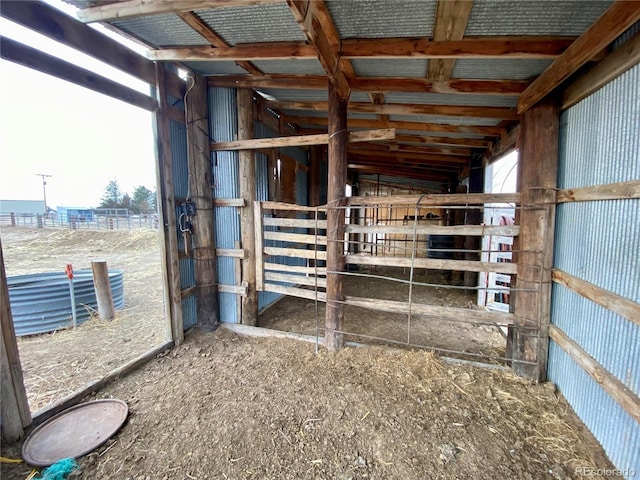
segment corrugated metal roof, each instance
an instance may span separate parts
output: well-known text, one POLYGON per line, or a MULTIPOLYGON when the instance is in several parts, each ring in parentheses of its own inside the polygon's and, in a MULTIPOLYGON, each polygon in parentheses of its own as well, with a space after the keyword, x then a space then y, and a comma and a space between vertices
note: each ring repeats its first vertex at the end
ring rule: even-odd
POLYGON ((352 59, 351 62, 357 76, 368 77, 395 77, 399 76, 403 77, 420 78, 424 78, 427 73, 427 59, 352 59))
POLYGON ((325 75, 325 72, 320 63, 317 59, 286 59, 281 60, 258 60, 251 62, 266 74, 298 74, 321 75, 325 75))
POLYGON ((358 181, 363 181, 387 183, 405 186, 409 189, 417 189, 437 193, 441 193, 446 191, 447 185, 440 182, 430 181, 400 177, 372 174, 358 174, 358 181))
POLYGON ((248 72, 232 61, 217 61, 213 62, 199 61, 191 61, 189 62, 183 62, 185 66, 191 68, 195 71, 204 75, 217 75, 240 74, 244 74, 248 72))
POLYGON ((392 115, 389 120, 396 121, 404 121, 443 124, 463 125, 497 126, 502 120, 493 119, 469 117, 443 116, 437 115, 392 115))
POLYGON ((210 44, 206 40, 185 23, 176 14, 162 14, 160 15, 147 16, 121 20, 111 22, 113 25, 134 37, 155 48, 174 46, 205 45, 210 44))
POLYGON ((495 79, 526 80, 537 76, 545 70, 554 61, 543 59, 458 59, 453 70, 452 78, 481 79, 495 79))
POLYGON ((285 41, 302 41, 306 39, 289 8, 285 2, 276 2, 276 3, 251 6, 220 8, 196 11, 199 17, 206 23, 227 42, 232 45, 243 43, 285 41))
POLYGON ((339 34, 341 38, 368 38, 426 36, 432 36, 437 0, 395 0, 391 2, 383 0, 327 0, 326 2, 339 34))
POLYGON ((483 0, 474 3, 465 34, 467 36, 496 35, 539 35, 579 36, 611 5, 612 1, 563 1, 483 0))
POLYGON ((476 95, 445 94, 433 93, 399 93, 391 92, 385 94, 385 99, 387 103, 431 104, 444 105, 484 106, 515 107, 519 98, 506 96, 476 95))

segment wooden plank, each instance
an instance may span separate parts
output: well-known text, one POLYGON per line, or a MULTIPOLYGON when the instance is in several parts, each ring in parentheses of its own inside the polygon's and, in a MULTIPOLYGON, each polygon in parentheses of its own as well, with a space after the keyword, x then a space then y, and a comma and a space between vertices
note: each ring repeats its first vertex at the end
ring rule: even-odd
POLYGON ((253 205, 254 211, 254 225, 255 245, 256 277, 256 290, 263 291, 264 287, 264 269, 265 269, 263 253, 264 241, 264 234, 262 224, 263 217, 261 204, 259 201, 255 201, 253 205))
POLYGON ((78 18, 85 23, 96 22, 103 22, 111 20, 118 20, 148 15, 156 15, 164 13, 175 13, 185 11, 211 9, 223 7, 246 6, 273 3, 278 0, 122 0, 114 3, 104 4, 100 4, 80 10, 77 14, 78 18))
POLYGON ((624 384, 591 356, 578 344, 570 338, 560 329, 554 325, 550 325, 549 332, 550 338, 555 342, 585 371, 637 422, 640 423, 640 398, 636 395, 624 384))
MULTIPOLYGON (((328 134, 319 134, 317 135, 304 135, 270 138, 241 140, 224 142, 216 142, 210 144, 213 151, 230 150, 241 150, 295 146, 317 145, 328 144, 328 134)), ((352 143, 359 142, 365 142, 385 140, 392 140, 395 136, 395 129, 379 129, 377 130, 350 132, 348 141, 352 143)))
MULTIPOLYGON (((391 115, 434 115, 500 119, 511 120, 520 120, 514 108, 504 107, 469 106, 460 105, 420 104, 391 104, 387 103, 382 105, 360 102, 350 102, 348 106, 349 112, 391 115)), ((282 110, 328 111, 329 106, 328 102, 320 101, 289 101, 267 100, 264 104, 270 108, 276 108, 282 110)))
POLYGON ((513 324, 514 320, 514 315, 510 313, 496 312, 492 312, 480 310, 432 305, 412 303, 410 310, 408 302, 385 300, 373 298, 365 298, 348 296, 344 299, 346 304, 352 306, 391 313, 397 313, 419 315, 438 317, 439 320, 447 320, 462 321, 472 323, 491 323, 497 325, 505 326, 513 324))
POLYGON ((191 286, 193 287, 184 288, 186 289, 181 290, 181 295, 182 299, 184 299, 196 294, 196 290, 197 290, 196 286, 191 286))
POLYGON ((0 241, 0 360, 0 421, 2 438, 11 442, 18 440, 23 434, 25 429, 31 422, 31 415, 24 385, 24 381, 10 305, 8 289, 2 246, 0 241))
MULTIPOLYGON (((377 93, 398 92, 475 94, 505 96, 517 96, 524 91, 530 82, 518 80, 477 80, 455 79, 443 81, 432 81, 422 78, 400 77, 354 77, 350 82, 352 91, 372 92, 377 93)), ((322 75, 288 75, 284 74, 252 75, 217 75, 208 77, 209 85, 217 87, 236 88, 327 90, 328 78, 322 75)))
POLYGON ((162 257, 162 272, 165 288, 163 289, 165 310, 167 321, 167 339, 179 346, 184 340, 184 334, 182 310, 181 284, 179 266, 179 256, 174 188, 169 118, 167 111, 167 81, 168 73, 163 65, 156 64, 156 94, 159 107, 154 116, 154 130, 156 141, 156 182, 158 186, 158 199, 159 223, 162 227, 160 238, 162 257))
MULTIPOLYGON (((416 258, 414 261, 414 268, 420 268, 440 270, 453 270, 479 272, 492 272, 508 274, 516 274, 518 265, 510 263, 498 263, 462 260, 452 260, 425 258, 416 258)), ((411 267, 412 259, 404 257, 378 256, 346 255, 346 264, 361 265, 391 266, 400 267, 411 267)))
POLYGON ((242 296, 247 296, 247 285, 232 285, 218 284, 217 287, 219 292, 224 293, 230 293, 242 296))
POLYGON ((508 226, 490 225, 460 225, 450 226, 428 225, 419 225, 414 229, 413 222, 409 219, 410 225, 373 225, 369 226, 361 225, 347 225, 345 228, 347 233, 376 233, 413 235, 414 232, 419 235, 448 235, 477 236, 492 235, 515 236, 519 234, 519 226, 515 225, 508 226))
POLYGON ((245 207, 245 200, 241 198, 234 199, 214 198, 213 201, 213 205, 217 207, 241 207, 239 208, 245 207))
POLYGON ((318 236, 310 234, 304 234, 280 232, 265 231, 262 236, 266 240, 270 240, 297 243, 305 243, 313 245, 326 245, 327 243, 326 236, 318 236))
POLYGON ((579 38, 569 46, 565 52, 561 55, 521 94, 517 109, 520 114, 526 111, 550 93, 565 80, 622 34, 627 29, 640 19, 640 1, 624 1, 618 0, 611 5, 579 38))
MULTIPOLYGON (((177 14, 184 22, 208 41, 215 47, 225 48, 230 46, 224 39, 213 30, 197 15, 192 12, 182 12, 177 14)), ((262 71, 250 62, 244 61, 237 61, 236 64, 253 75, 263 75, 262 71)))
POLYGON ((575 37, 522 37, 510 36, 496 37, 485 36, 481 37, 466 37, 462 40, 450 41, 432 41, 429 37, 411 38, 343 39, 341 52, 344 58, 434 58, 447 59, 470 58, 519 58, 523 59, 544 58, 556 58, 566 50, 572 43, 575 37))
POLYGON ((357 163, 356 160, 362 159, 366 161, 374 161, 374 163, 380 163, 380 160, 392 160, 417 166, 423 164, 451 166, 455 168, 456 166, 460 167, 468 165, 468 158, 452 155, 446 155, 411 153, 396 151, 383 151, 359 150, 356 148, 349 150, 349 163, 357 163))
MULTIPOLYGON (((247 285, 248 293, 242 300, 242 324, 256 326, 258 315, 258 292, 256 288, 256 242, 254 212, 253 207, 244 210, 240 217, 241 229, 241 238, 242 248, 248 253, 242 264, 242 281, 247 285)), ((256 198, 256 169, 255 152, 250 150, 241 150, 239 154, 239 168, 240 196, 247 205, 252 205, 256 198)), ((237 89, 238 127, 238 140, 252 139, 254 122, 253 113, 253 94, 251 89, 237 89)))
POLYGON ((231 257, 235 258, 246 259, 248 255, 245 249, 228 249, 216 248, 215 252, 216 256, 225 257, 231 257))
POLYGON ((151 60, 176 62, 181 61, 243 61, 297 59, 307 59, 316 58, 316 52, 313 47, 305 42, 293 41, 285 41, 281 42, 273 42, 256 45, 240 44, 235 46, 223 48, 213 48, 209 46, 201 46, 174 48, 166 48, 149 51, 147 55, 151 60))
POLYGON ((326 205, 322 206, 306 206, 282 202, 266 201, 261 202, 263 209, 272 210, 295 211, 302 211, 306 212, 313 213, 317 210, 323 212, 321 211, 326 211, 326 205))
POLYGON ((625 318, 640 326, 640 304, 590 283, 560 270, 554 269, 552 277, 553 281, 570 289, 591 301, 625 318))
POLYGON ((623 45, 618 48, 612 53, 599 62, 590 70, 581 76, 572 83, 563 91, 561 109, 566 110, 603 86, 616 78, 640 62, 640 33, 637 33, 623 45))
POLYGON ((561 203, 585 201, 595 201, 640 198, 640 180, 634 180, 630 181, 593 186, 571 189, 565 189, 557 191, 557 202, 561 203))
POLYGON ((190 219, 197 234, 193 236, 194 271, 196 283, 197 325, 202 330, 214 330, 220 321, 219 317, 217 265, 216 261, 214 212, 211 206, 213 199, 213 190, 211 184, 211 165, 208 134, 209 130, 207 92, 207 82, 201 75, 193 74, 193 82, 186 96, 186 122, 188 165, 188 180, 191 199, 195 204, 197 214, 190 219))
POLYGON ((14 22, 31 29, 56 41, 73 48, 144 81, 151 85, 155 85, 155 67, 153 63, 125 46, 101 33, 95 29, 81 23, 70 16, 43 2, 31 0, 24 0, 12 2, 3 2, 1 12, 2 16, 14 22))
POLYGON ((348 206, 391 205, 410 205, 415 206, 419 201, 420 206, 445 205, 477 205, 487 203, 520 203, 520 193, 470 193, 468 194, 443 194, 409 195, 383 196, 378 197, 374 196, 369 197, 365 196, 360 196, 350 197, 347 201, 348 206))
MULTIPOLYGON (((441 41, 462 40, 464 35, 474 2, 472 0, 439 0, 437 6, 435 25, 432 41, 441 41)), ((455 64, 455 60, 449 59, 431 59, 428 65, 428 78, 432 80, 441 81, 450 79, 455 64)))
POLYGON ((507 133, 506 137, 502 136, 491 144, 485 153, 486 162, 491 163, 516 149, 520 134, 520 126, 518 125, 507 133))
POLYGON ((0 37, 0 56, 4 59, 41 72, 122 101, 134 106, 153 112, 157 109, 157 104, 154 99, 133 89, 90 71, 12 40, 5 37, 0 37))
POLYGON ((394 141, 378 144, 365 142, 354 145, 349 145, 349 151, 367 153, 371 152, 374 153, 378 152, 404 154, 420 154, 443 155, 465 157, 460 159, 467 161, 464 163, 468 164, 468 160, 472 153, 472 148, 456 148, 441 146, 413 145, 408 145, 394 141))
POLYGON ((271 271, 267 271, 265 274, 265 280, 269 281, 284 282, 291 283, 297 285, 302 285, 314 287, 316 286, 320 288, 326 288, 326 279, 322 278, 310 277, 298 275, 275 273, 271 271))
POLYGON ((317 57, 331 82, 342 99, 349 99, 350 91, 348 78, 355 76, 349 62, 340 56, 341 40, 328 9, 323 0, 318 0, 311 2, 304 0, 287 0, 287 4, 310 44, 314 46, 317 52, 317 57))
POLYGON ((263 225, 268 226, 274 226, 294 228, 313 228, 317 228, 325 230, 327 227, 327 220, 318 220, 316 224, 316 219, 306 219, 284 218, 270 218, 266 217, 268 218, 263 218, 263 225))
POLYGON ((311 300, 325 301, 326 301, 326 293, 322 292, 315 292, 314 290, 310 290, 296 287, 289 287, 271 283, 266 282, 265 285, 265 291, 267 291, 311 300))
POLYGON ((277 272, 281 271, 288 272, 303 273, 309 275, 326 276, 326 267, 313 267, 293 266, 275 263, 264 262, 265 271, 273 271, 277 272))
POLYGON ((295 258, 299 258, 325 260, 327 259, 327 252, 323 251, 310 250, 302 249, 291 248, 273 247, 263 247, 263 253, 267 255, 276 256, 283 256, 295 258))
POLYGON ((522 192, 521 203, 523 210, 516 210, 516 223, 520 225, 520 234, 514 241, 513 263, 517 263, 516 293, 514 303, 516 322, 513 331, 513 358, 512 367, 517 374, 536 381, 544 381, 547 370, 548 348, 547 328, 550 323, 551 285, 551 270, 553 265, 556 187, 559 137, 559 105, 550 98, 541 102, 524 114, 521 124, 520 155, 518 174, 518 189, 522 192), (539 335, 532 334, 532 329, 538 329, 539 335))
MULTIPOLYGON (((349 120, 349 128, 394 128, 397 130, 413 130, 421 132, 430 132, 451 133, 476 135, 493 136, 500 136, 502 128, 498 126, 438 124, 429 123, 391 120, 369 119, 354 118, 349 120)), ((328 117, 309 117, 303 116, 285 115, 286 121, 293 124, 327 126, 328 124, 328 117)))

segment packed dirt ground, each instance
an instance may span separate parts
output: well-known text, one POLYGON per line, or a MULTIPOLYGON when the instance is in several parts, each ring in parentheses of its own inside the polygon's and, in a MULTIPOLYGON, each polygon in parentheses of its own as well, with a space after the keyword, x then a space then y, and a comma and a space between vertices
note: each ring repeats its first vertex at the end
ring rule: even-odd
MULTIPOLYGON (((602 451, 551 384, 533 385, 507 372, 445 363, 430 352, 372 346, 344 349, 334 354, 314 351, 314 344, 292 340, 239 337, 222 327, 213 333, 190 333, 185 343, 108 387, 91 398, 119 398, 130 406, 129 421, 108 443, 78 461, 80 468, 75 477, 95 480, 244 479, 452 479, 492 478, 528 480, 580 478, 579 468, 612 468, 602 451)), ((2 465, 2 479, 24 479, 30 470, 26 465, 2 465)), ((3 448, 4 456, 18 456, 19 444, 3 448)))
POLYGON ((36 411, 93 381, 101 378, 112 370, 165 341, 165 318, 162 294, 159 239, 157 230, 143 229, 125 231, 49 229, 35 229, 20 227, 3 227, 0 232, 7 276, 56 271, 63 272, 67 263, 72 263, 74 270, 91 269, 91 260, 106 260, 109 268, 123 270, 125 306, 112 321, 89 320, 74 330, 64 330, 46 334, 18 337, 18 343, 27 393, 32 411, 36 411))

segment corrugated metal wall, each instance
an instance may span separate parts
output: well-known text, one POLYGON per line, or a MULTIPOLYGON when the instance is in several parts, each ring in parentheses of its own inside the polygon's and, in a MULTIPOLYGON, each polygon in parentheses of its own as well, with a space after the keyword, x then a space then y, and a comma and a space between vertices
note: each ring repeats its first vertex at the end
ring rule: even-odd
MULTIPOLYGON (((221 88, 210 88, 208 94, 210 122, 210 135, 213 141, 230 141, 237 139, 237 98, 235 89, 221 88)), ((212 176, 214 184, 214 197, 230 199, 239 197, 239 174, 238 151, 219 151, 212 153, 212 176)), ((215 224, 215 240, 217 248, 234 249, 240 241, 240 223, 239 210, 235 207, 216 207, 214 212, 215 224)), ((237 295, 229 293, 219 293, 220 321, 224 323, 239 323, 237 303, 237 295)), ((236 259, 229 257, 217 257, 217 265, 218 283, 228 285, 236 285, 236 259)))
MULTIPOLYGON (((562 114, 561 121, 558 188, 567 189, 640 179, 640 64, 630 70, 562 114)), ((555 256, 554 263, 556 268, 634 301, 640 303, 640 199, 565 203, 557 206, 555 256)), ((640 326, 599 306, 567 288, 554 283, 552 301, 552 323, 561 329, 633 392, 640 396, 640 326)), ((640 425, 629 415, 555 343, 551 341, 549 353, 548 378, 555 383, 579 416, 600 442, 617 469, 640 471, 640 425)))

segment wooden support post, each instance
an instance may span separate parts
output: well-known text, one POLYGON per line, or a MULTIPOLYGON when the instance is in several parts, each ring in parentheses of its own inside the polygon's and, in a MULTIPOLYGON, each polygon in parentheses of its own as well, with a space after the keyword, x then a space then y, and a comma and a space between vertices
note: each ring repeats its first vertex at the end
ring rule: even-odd
POLYGON ((554 98, 546 98, 524 113, 521 125, 521 147, 519 163, 518 180, 522 208, 519 212, 520 235, 516 239, 517 248, 514 256, 517 261, 517 272, 515 306, 516 323, 514 327, 512 365, 517 374, 538 381, 545 381, 548 352, 548 328, 550 321, 550 306, 554 234, 559 122, 559 104, 554 98))
POLYGON ((109 280, 107 261, 94 261, 92 264, 93 280, 96 296, 99 315, 101 320, 112 320, 115 316, 115 311, 112 292, 109 280))
POLYGON ((0 406, 0 425, 2 438, 10 442, 17 441, 23 434, 25 429, 31 422, 31 416, 25 389, 10 306, 7 281, 5 272, 2 248, 0 243, 0 343, 0 393, 1 397, 0 406))
POLYGON ((212 176, 208 134, 209 130, 207 106, 207 80, 200 75, 194 75, 193 84, 187 95, 186 102, 186 126, 188 143, 189 184, 191 195, 190 200, 195 203, 196 213, 192 218, 193 232, 193 253, 196 284, 197 312, 197 326, 204 330, 214 330, 219 322, 219 317, 215 243, 214 217, 212 206, 212 176))
POLYGON ((167 100, 168 86, 170 77, 164 66, 156 63, 156 94, 158 106, 154 119, 154 131, 156 142, 156 174, 158 191, 159 221, 162 226, 160 233, 160 239, 162 254, 162 270, 165 287, 164 292, 165 313, 167 318, 167 340, 172 341, 177 345, 181 344, 184 339, 183 319, 181 305, 182 301, 179 266, 178 240, 177 233, 171 147, 170 139, 169 108, 167 100))
MULTIPOLYGON (((469 193, 482 193, 484 190, 484 171, 481 153, 478 152, 472 155, 470 166, 469 179, 469 193)), ((478 251, 481 247, 481 237, 475 236, 465 236, 464 248, 467 250, 464 255, 465 260, 478 261, 481 259, 481 254, 473 251, 478 251)), ((465 217, 465 225, 478 225, 482 224, 482 211, 477 209, 467 209, 465 217)), ((474 287, 478 285, 478 273, 466 271, 464 274, 464 285, 468 287, 474 287)), ((475 290, 467 290, 471 293, 475 293, 475 290)))
MULTIPOLYGON (((242 248, 247 252, 247 256, 242 262, 242 280, 247 284, 247 294, 242 300, 242 313, 241 324, 255 326, 258 318, 258 292, 256 288, 256 263, 254 221, 254 214, 253 203, 256 199, 256 177, 255 150, 240 150, 239 156, 240 197, 244 200, 246 207, 242 209, 241 222, 241 238, 242 248)), ((238 125, 238 140, 244 140, 253 138, 253 95, 251 89, 237 89, 238 125)))
POLYGON ((321 180, 320 175, 320 163, 322 160, 324 146, 311 146, 309 154, 309 164, 310 162, 308 187, 309 193, 309 206, 317 206, 321 204, 320 199, 320 184, 321 180))
MULTIPOLYGON (((344 271, 345 262, 344 255, 344 243, 345 211, 342 207, 346 204, 345 197, 345 190, 347 179, 347 107, 348 99, 343 99, 332 83, 329 84, 329 118, 328 131, 329 135, 328 158, 327 231, 327 271, 344 271)), ((344 298, 343 289, 343 276, 335 273, 328 273, 326 293, 327 299, 325 326, 325 347, 332 352, 342 347, 344 339, 342 334, 335 332, 343 329, 343 323, 344 311, 342 302, 344 298)))

